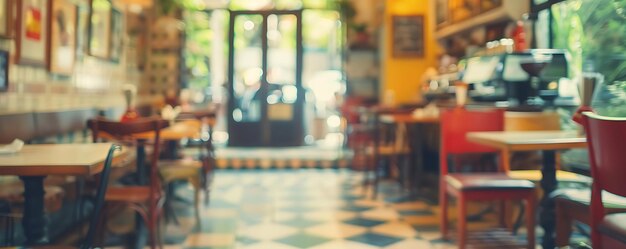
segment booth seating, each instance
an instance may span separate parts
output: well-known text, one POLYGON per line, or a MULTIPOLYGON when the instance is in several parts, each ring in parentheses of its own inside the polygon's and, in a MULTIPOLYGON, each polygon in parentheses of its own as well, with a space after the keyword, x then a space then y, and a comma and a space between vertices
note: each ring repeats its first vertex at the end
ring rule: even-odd
MULTIPOLYGON (((46 143, 81 143, 90 142, 86 121, 98 115, 98 110, 90 108, 57 111, 23 112, 0 114, 0 144, 10 143, 15 139, 19 139, 29 144, 46 143)), ((50 176, 45 179, 45 207, 50 224, 55 224, 55 229, 51 229, 49 235, 52 240, 58 238, 73 229, 91 213, 93 205, 89 199, 78 195, 79 182, 73 177, 50 176)), ((5 220, 5 227, 1 227, 5 232, 0 233, 0 244, 20 244, 24 239, 21 226, 21 208, 23 204, 23 185, 17 177, 2 177, 0 184, 0 202, 4 203, 8 208, 5 212, 0 213, 0 217, 5 220)), ((113 113, 115 108, 100 111, 104 113, 113 113)))

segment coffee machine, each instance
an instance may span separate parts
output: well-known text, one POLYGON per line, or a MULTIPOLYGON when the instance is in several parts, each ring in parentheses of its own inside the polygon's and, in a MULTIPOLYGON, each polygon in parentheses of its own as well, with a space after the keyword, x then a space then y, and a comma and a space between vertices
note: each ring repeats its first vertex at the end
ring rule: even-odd
POLYGON ((559 85, 562 78, 567 78, 569 73, 568 66, 569 62, 567 52, 563 50, 547 49, 535 49, 521 52, 471 57, 466 59, 465 66, 461 79, 470 85, 469 97, 476 102, 497 102, 512 108, 541 108, 554 105, 555 100, 560 97, 559 92, 559 85))

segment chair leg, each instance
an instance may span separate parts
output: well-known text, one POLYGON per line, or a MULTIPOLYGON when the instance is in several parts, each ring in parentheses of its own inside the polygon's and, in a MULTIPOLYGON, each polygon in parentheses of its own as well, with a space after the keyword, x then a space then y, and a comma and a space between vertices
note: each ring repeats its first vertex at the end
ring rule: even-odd
POLYGON ((158 232, 158 216, 155 214, 148 214, 151 216, 148 225, 149 240, 150 248, 152 249, 156 249, 157 247, 157 240, 159 239, 157 234, 158 232))
POLYGON ((515 236, 522 224, 525 213, 525 205, 524 203, 520 203, 518 216, 517 217, 514 222, 512 228, 512 232, 515 236))
POLYGON ((9 232, 9 236, 8 238, 9 246, 11 246, 15 245, 15 221, 13 218, 9 218, 9 228, 8 226, 9 232))
POLYGON ((571 237, 573 221, 569 214, 569 212, 563 204, 556 200, 556 210, 557 210, 556 214, 557 216, 555 245, 558 247, 564 247, 568 245, 570 237, 571 237))
POLYGON ((373 192, 372 199, 377 199, 378 193, 378 186, 380 181, 380 177, 379 170, 377 162, 374 162, 374 169, 373 167, 374 175, 374 181, 372 185, 372 190, 373 192))
POLYGON ((506 220, 508 216, 507 215, 507 202, 508 201, 502 200, 500 201, 499 202, 499 222, 500 226, 504 228, 508 228, 508 226, 509 222, 506 220))
MULTIPOLYGON (((179 225, 179 222, 173 206, 172 203, 173 199, 171 198, 167 198, 166 200, 165 198, 164 208, 165 212, 164 215, 166 220, 171 220, 175 223, 173 224, 179 225)), ((166 188, 166 196, 172 196, 172 198, 175 194, 175 190, 174 186, 172 182, 167 182, 166 184, 165 182, 166 188)))
POLYGON ((442 186, 440 187, 439 194, 440 217, 440 232, 442 236, 443 240, 448 238, 448 214, 447 216, 448 208, 448 197, 446 192, 446 188, 445 184, 441 184, 442 186))
POLYGON ((103 205, 101 214, 102 213, 101 217, 96 225, 97 229, 96 228, 97 233, 94 243, 95 244, 103 245, 105 242, 107 229, 107 225, 109 206, 110 208, 111 204, 105 202, 103 205))
POLYGON ((466 201, 465 197, 462 193, 457 200, 458 204, 457 208, 458 214, 457 220, 458 218, 458 226, 457 230, 458 234, 458 247, 459 249, 463 249, 466 247, 467 237, 467 228, 466 211, 467 213, 466 206, 466 201))
POLYGON ((162 249, 164 248, 164 243, 163 232, 162 234, 164 224, 161 216, 157 216, 156 221, 157 222, 155 232, 155 236, 157 240, 156 243, 157 243, 159 248, 162 249))
POLYGON ((535 214, 536 202, 536 197, 534 192, 529 195, 526 201, 526 208, 527 212, 526 217, 527 221, 527 234, 528 248, 530 249, 534 249, 535 247, 535 228, 536 218, 535 214))
POLYGON ((200 194, 202 186, 201 181, 202 180, 200 175, 197 177, 193 177, 188 180, 191 184, 194 190, 194 206, 196 219, 198 227, 201 227, 200 204, 200 194))

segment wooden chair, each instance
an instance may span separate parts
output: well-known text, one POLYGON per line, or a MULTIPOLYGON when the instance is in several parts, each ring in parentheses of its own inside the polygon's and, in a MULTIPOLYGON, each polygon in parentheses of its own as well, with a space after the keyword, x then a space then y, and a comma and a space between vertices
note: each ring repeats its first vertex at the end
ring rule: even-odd
POLYGON ((197 128, 201 131, 200 137, 194 140, 190 140, 187 145, 189 147, 197 147, 199 150, 199 159, 202 164, 201 187, 204 191, 205 199, 205 204, 208 204, 209 200, 210 188, 213 171, 216 166, 215 149, 213 143, 213 131, 216 120, 216 113, 220 106, 216 105, 212 109, 199 111, 183 112, 177 117, 180 119, 190 119, 199 121, 200 127, 197 128))
POLYGON ((591 229, 592 247, 601 249, 606 248, 616 249, 621 248, 626 248, 626 212, 612 213, 606 212, 612 207, 606 202, 609 193, 613 195, 612 198, 619 197, 619 200, 623 200, 626 196, 626 189, 624 186, 624 178, 626 175, 626 169, 623 162, 624 154, 624 149, 623 144, 626 139, 626 119, 605 117, 589 112, 584 112, 582 119, 582 123, 585 128, 588 144, 589 155, 593 182, 590 197, 590 211, 589 222, 591 229))
POLYGON ((351 169, 364 172, 364 178, 362 185, 363 190, 366 194, 371 186, 372 192, 372 198, 377 198, 379 181, 381 177, 380 173, 379 162, 383 159, 387 159, 390 163, 386 165, 399 167, 399 158, 410 155, 410 150, 407 135, 407 128, 405 124, 382 125, 379 121, 377 116, 381 114, 374 111, 363 108, 361 114, 360 123, 356 124, 352 124, 351 137, 348 146, 352 148, 354 152, 354 156, 351 169), (374 173, 374 179, 370 181, 370 173, 374 173))
MULTIPOLYGON (((555 112, 505 112, 505 131, 540 131, 561 130, 561 124, 559 114, 555 112)), ((502 161, 505 170, 510 177, 517 179, 524 179, 539 183, 542 177, 540 169, 533 169, 521 170, 512 168, 511 164, 519 158, 531 158, 539 155, 535 152, 523 152, 512 154, 507 151, 502 151, 502 161)), ((561 182, 576 183, 589 186, 591 182, 591 178, 571 172, 560 170, 560 162, 557 165, 557 180, 561 182)), ((540 158, 536 157, 538 160, 533 165, 541 166, 540 158)))
POLYGON ((531 181, 514 179, 506 175, 501 167, 499 172, 481 173, 449 173, 448 155, 456 156, 469 153, 498 153, 496 149, 469 142, 466 138, 467 132, 490 131, 501 131, 504 127, 504 112, 500 110, 478 110, 472 111, 461 108, 457 108, 450 110, 444 110, 441 114, 441 139, 440 162, 440 188, 441 234, 446 239, 448 235, 448 194, 457 199, 458 223, 458 248, 465 248, 467 237, 466 210, 468 201, 489 201, 524 200, 529 214, 527 218, 527 234, 528 248, 535 248, 535 225, 534 214, 536 198, 534 191, 534 185, 531 181))
POLYGON ((137 141, 132 138, 132 134, 147 132, 154 132, 154 138, 148 142, 152 144, 152 151, 150 163, 150 167, 148 171, 150 181, 148 185, 134 186, 117 186, 109 188, 105 197, 106 202, 127 204, 141 215, 148 230, 150 247, 155 249, 161 238, 158 231, 160 218, 162 214, 162 209, 164 201, 161 180, 159 176, 158 161, 160 146, 160 131, 169 125, 168 121, 159 119, 149 118, 143 118, 132 122, 121 122, 109 121, 101 119, 93 119, 88 121, 88 126, 92 131, 92 137, 95 142, 99 140, 102 135, 107 134, 105 137, 111 136, 117 140, 130 143, 142 143, 146 141, 137 141))
MULTIPOLYGON (((385 129, 374 131, 375 132, 379 132, 378 138, 380 143, 376 147, 374 142, 367 152, 370 155, 377 154, 379 158, 376 159, 380 160, 382 159, 390 162, 386 164, 389 168, 390 172, 396 170, 398 173, 402 171, 401 162, 408 157, 411 151, 409 145, 407 128, 405 124, 393 124, 389 129, 385 129)), ((378 193, 378 185, 381 177, 380 175, 381 171, 378 167, 378 162, 372 160, 371 171, 373 171, 375 176, 374 183, 372 184, 373 192, 373 198, 376 198, 378 193)))

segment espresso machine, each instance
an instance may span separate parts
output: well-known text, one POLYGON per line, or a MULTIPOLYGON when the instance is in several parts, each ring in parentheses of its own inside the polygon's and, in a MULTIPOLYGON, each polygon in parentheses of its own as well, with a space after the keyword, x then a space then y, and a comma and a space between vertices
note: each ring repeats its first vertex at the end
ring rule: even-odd
POLYGON ((465 82, 470 84, 469 96, 475 102, 494 102, 512 109, 524 110, 529 109, 540 109, 555 105, 555 100, 564 96, 559 95, 560 79, 568 77, 568 54, 565 50, 543 49, 534 49, 522 52, 480 56, 467 58, 465 62, 466 66, 461 78, 465 82))

